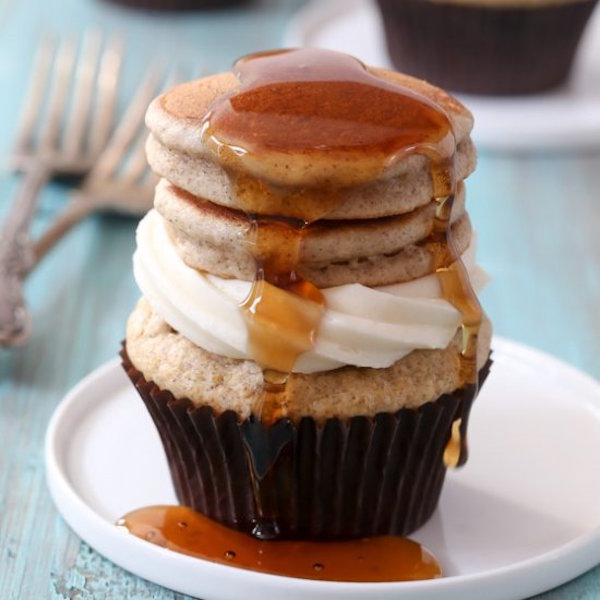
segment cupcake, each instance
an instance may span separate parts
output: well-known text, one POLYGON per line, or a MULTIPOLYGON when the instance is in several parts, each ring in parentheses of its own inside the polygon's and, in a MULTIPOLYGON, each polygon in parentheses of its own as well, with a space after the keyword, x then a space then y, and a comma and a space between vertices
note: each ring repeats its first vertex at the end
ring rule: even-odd
POLYGON ((352 57, 326 50, 306 49, 261 53, 239 60, 232 71, 180 85, 154 100, 147 111, 149 164, 160 178, 153 208, 139 225, 133 272, 143 295, 128 321, 122 363, 153 418, 164 446, 179 501, 216 521, 264 539, 290 538, 334 539, 385 534, 407 534, 422 525, 435 510, 447 468, 466 461, 466 432, 470 407, 489 369, 490 327, 473 291, 482 288, 487 277, 475 263, 475 239, 465 207, 465 179, 475 168, 471 113, 446 93, 421 81, 391 71, 367 67, 352 57))
POLYGON ((377 0, 381 11, 389 55, 395 67, 454 91, 477 94, 526 94, 544 91, 559 85, 566 80, 572 66, 580 39, 597 0, 377 0))

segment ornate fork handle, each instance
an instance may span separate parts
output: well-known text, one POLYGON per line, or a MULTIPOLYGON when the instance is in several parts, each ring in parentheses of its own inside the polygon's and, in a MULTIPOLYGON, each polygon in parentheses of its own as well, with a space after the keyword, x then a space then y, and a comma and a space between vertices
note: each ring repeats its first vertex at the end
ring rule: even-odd
POLYGON ((33 218, 40 190, 50 176, 50 170, 42 163, 38 163, 25 173, 23 182, 0 234, 0 345, 17 345, 26 339, 30 326, 30 317, 24 301, 23 290, 23 280, 33 259, 33 251, 29 233, 31 222, 33 218))

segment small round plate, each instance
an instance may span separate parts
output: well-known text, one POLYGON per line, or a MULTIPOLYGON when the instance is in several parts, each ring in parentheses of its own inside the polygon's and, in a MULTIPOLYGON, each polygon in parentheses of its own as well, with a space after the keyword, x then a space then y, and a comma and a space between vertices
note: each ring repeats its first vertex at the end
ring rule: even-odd
MULTIPOLYGON (((600 148, 600 10, 596 10, 589 23, 583 38, 569 82, 561 87, 543 94, 505 97, 493 96, 456 95, 473 112, 475 119, 473 137, 478 147, 493 150, 510 150, 533 151, 600 148)), ((286 34, 284 45, 292 47, 303 46, 320 47, 343 51, 356 56, 368 64, 392 67, 385 46, 385 38, 378 10, 373 0, 314 0, 296 14, 286 34)))
POLYGON ((115 359, 81 381, 58 406, 49 424, 46 441, 47 482, 58 510, 76 533, 101 554, 133 573, 174 590, 210 600, 260 600, 283 597, 290 599, 378 599, 506 600, 526 597, 561 584, 600 563, 600 384, 554 358, 506 340, 495 339, 493 370, 475 405, 469 431, 470 459, 464 468, 449 472, 439 506, 431 520, 412 536, 435 553, 448 576, 434 581, 370 584, 311 581, 256 573, 181 555, 140 540, 114 525, 118 518, 133 509, 149 505, 176 503, 158 434, 140 399, 115 359))

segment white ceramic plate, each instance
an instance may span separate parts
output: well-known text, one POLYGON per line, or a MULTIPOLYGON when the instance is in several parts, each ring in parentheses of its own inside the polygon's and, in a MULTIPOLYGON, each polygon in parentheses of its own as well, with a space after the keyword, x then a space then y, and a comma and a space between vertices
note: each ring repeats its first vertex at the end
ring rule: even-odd
POLYGON ((571 579, 600 562, 600 384, 554 358, 509 341, 496 339, 493 370, 474 407, 470 429, 471 458, 465 468, 449 473, 438 509, 431 520, 413 536, 432 550, 444 566, 447 578, 421 582, 368 584, 321 582, 265 575, 184 556, 150 544, 124 532, 112 524, 127 511, 147 505, 176 503, 165 460, 155 429, 143 405, 115 359, 94 372, 75 387, 59 405, 48 427, 46 443, 47 481, 58 510, 76 533, 96 550, 129 571, 174 590, 210 600, 263 600, 267 598, 306 599, 380 599, 507 600, 527 597, 571 579))
MULTIPOLYGON (((498 150, 523 150, 528 151, 574 149, 600 149, 600 8, 592 17, 585 32, 570 81, 567 85, 544 94, 511 98, 457 95, 473 111, 475 118, 474 139, 479 147, 498 150)), ((372 0, 314 0, 299 12, 291 24, 285 39, 285 46, 306 46, 330 48, 353 54, 370 65, 391 66, 387 53, 379 13, 372 0)))

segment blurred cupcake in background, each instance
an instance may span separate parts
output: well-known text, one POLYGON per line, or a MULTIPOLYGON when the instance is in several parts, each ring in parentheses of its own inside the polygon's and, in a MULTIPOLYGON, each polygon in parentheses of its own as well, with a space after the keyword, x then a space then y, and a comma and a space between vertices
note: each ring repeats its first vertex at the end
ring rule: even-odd
POLYGON ((536 93, 555 87, 565 82, 571 69, 582 34, 598 0, 377 0, 382 14, 389 55, 396 68, 451 90, 465 93, 499 95, 536 93))

